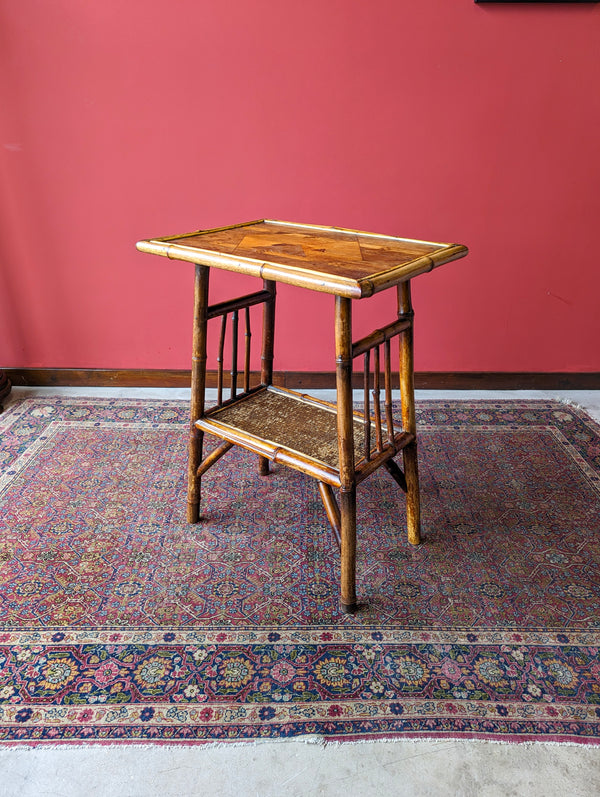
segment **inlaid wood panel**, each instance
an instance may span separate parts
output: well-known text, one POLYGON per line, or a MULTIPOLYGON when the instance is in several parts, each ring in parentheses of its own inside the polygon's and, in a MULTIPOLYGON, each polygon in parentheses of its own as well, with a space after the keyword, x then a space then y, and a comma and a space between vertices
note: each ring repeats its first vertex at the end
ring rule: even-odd
POLYGON ((262 220, 232 227, 140 241, 137 246, 139 250, 269 279, 351 298, 362 298, 467 254, 466 247, 456 244, 434 243, 334 228, 295 224, 269 220, 262 220))

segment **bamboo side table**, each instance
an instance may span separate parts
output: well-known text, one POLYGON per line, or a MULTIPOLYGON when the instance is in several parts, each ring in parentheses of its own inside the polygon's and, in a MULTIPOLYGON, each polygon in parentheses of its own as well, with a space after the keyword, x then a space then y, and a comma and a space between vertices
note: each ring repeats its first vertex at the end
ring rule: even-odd
POLYGON ((463 245, 433 243, 335 228, 262 220, 233 226, 141 241, 137 245, 138 250, 195 263, 195 285, 187 519, 191 524, 199 521, 201 476, 235 444, 257 454, 261 476, 269 473, 269 461, 285 464, 317 479, 326 513, 341 553, 341 610, 353 613, 357 607, 355 583, 356 531, 356 486, 383 465, 406 493, 408 540, 416 546, 420 541, 420 512, 413 376, 413 318, 410 279, 468 253, 463 245), (336 404, 273 386, 274 323, 277 281, 335 295, 336 404), (352 302, 393 287, 398 291, 397 319, 357 341, 352 341, 352 302), (262 278, 263 290, 210 306, 208 296, 210 268, 217 268, 262 278), (208 320, 220 318, 216 406, 206 411, 205 400, 208 320), (250 387, 250 306, 263 306, 261 370, 259 385, 250 387), (392 417, 391 340, 398 337, 403 429, 396 429, 392 417), (352 400, 353 362, 363 357, 364 412, 354 412, 352 400), (232 347, 229 397, 224 399, 223 351, 228 316, 231 320, 232 347), (243 371, 238 372, 238 347, 240 312, 243 317, 245 346, 243 371), (203 458, 203 437, 207 432, 223 442, 203 458), (404 472, 393 459, 401 450, 404 472), (381 383, 385 394, 381 403, 381 383), (339 505, 334 491, 339 490, 339 505))

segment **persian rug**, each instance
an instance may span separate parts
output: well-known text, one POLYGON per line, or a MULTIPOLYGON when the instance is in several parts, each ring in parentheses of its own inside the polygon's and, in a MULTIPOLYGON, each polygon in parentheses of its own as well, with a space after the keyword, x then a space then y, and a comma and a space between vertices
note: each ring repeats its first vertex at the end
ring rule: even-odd
POLYGON ((359 612, 351 617, 338 611, 338 556, 314 480, 279 466, 268 477, 258 477, 256 458, 234 448, 203 479, 203 523, 188 526, 184 518, 188 405, 183 402, 34 397, 13 403, 0 418, 0 741, 5 744, 137 742, 181 743, 254 740, 315 735, 332 741, 416 738, 448 738, 599 743, 600 737, 600 441, 598 426, 580 409, 554 402, 426 402, 418 405, 424 543, 415 549, 405 541, 403 494, 383 468, 359 486, 358 578, 359 612))

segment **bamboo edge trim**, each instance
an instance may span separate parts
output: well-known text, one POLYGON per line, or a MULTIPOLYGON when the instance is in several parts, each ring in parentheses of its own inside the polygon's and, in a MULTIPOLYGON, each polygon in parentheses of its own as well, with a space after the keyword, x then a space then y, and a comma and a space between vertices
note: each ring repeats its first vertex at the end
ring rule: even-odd
POLYGON ((139 251, 166 257, 173 260, 179 260, 232 271, 261 279, 289 284, 320 292, 324 292, 356 299, 363 298, 363 294, 359 281, 342 276, 328 275, 325 278, 322 272, 290 265, 286 265, 237 256, 173 244, 160 243, 155 240, 139 241, 135 246, 139 251))
POLYGON ((218 268, 263 279, 267 279, 316 291, 328 293, 352 299, 367 298, 396 284, 401 281, 407 281, 444 264, 462 258, 468 254, 468 249, 460 245, 453 245, 447 249, 442 249, 375 273, 368 277, 355 279, 329 274, 324 278, 324 272, 311 269, 248 258, 175 244, 159 243, 155 240, 139 241, 135 246, 141 252, 154 254, 176 260, 218 268))
POLYGON ((434 246, 441 248, 455 246, 456 244, 415 239, 342 227, 294 222, 264 218, 247 222, 243 222, 225 226, 198 230, 177 235, 161 236, 154 236, 143 240, 165 242, 188 237, 195 237, 201 235, 205 235, 264 224, 330 232, 367 237, 428 246, 434 246))

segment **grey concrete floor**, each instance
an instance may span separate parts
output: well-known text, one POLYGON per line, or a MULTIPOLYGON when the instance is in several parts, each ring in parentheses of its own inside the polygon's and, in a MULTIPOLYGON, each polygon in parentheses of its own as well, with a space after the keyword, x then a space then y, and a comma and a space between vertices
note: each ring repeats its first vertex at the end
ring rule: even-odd
POLYGON ((510 745, 480 742, 387 742, 322 746, 300 742, 261 743, 256 745, 206 748, 156 747, 80 748, 2 752, 0 759, 0 793, 9 797, 62 797, 68 795, 92 797, 158 797, 210 795, 225 797, 268 797, 317 795, 353 797, 364 795, 422 797, 433 795, 454 795, 462 797, 590 797, 600 794, 599 752, 597 748, 568 746, 530 745, 510 745))
MULTIPOLYGON (((460 741, 377 742, 369 744, 319 744, 319 740, 271 742, 237 746, 153 747, 149 746, 36 748, 32 749, 0 749, 0 797, 114 797, 194 796, 209 794, 219 797, 278 797, 282 795, 368 796, 373 795, 455 795, 459 797, 563 797, 590 797, 600 795, 600 747, 541 744, 506 744, 460 741)), ((600 422, 600 392, 583 391, 418 391, 417 399, 446 399, 557 398, 579 404, 600 422)), ((28 395, 97 395, 148 398, 188 398, 189 390, 132 389, 16 388, 9 401, 28 395)))

